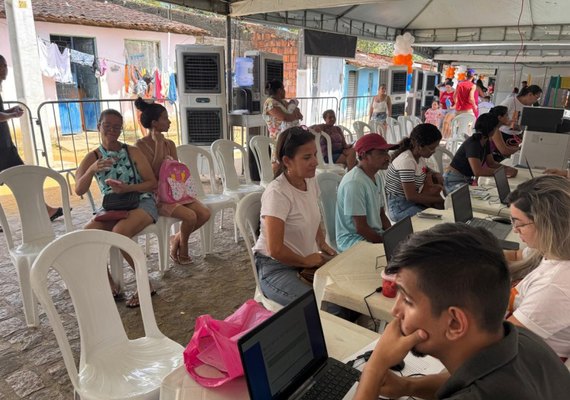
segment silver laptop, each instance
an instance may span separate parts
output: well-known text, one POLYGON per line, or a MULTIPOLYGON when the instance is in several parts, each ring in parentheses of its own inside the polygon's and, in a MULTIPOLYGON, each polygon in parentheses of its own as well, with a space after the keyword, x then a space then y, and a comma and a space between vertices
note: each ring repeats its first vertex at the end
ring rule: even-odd
POLYGON ((501 240, 505 239, 511 231, 511 225, 497 222, 491 220, 476 218, 473 217, 472 205, 469 190, 469 186, 466 184, 460 187, 450 194, 452 201, 453 210, 455 222, 460 222, 468 224, 471 226, 483 227, 492 233, 497 238, 501 240))
POLYGON ((324 395, 327 400, 342 400, 361 374, 358 370, 328 356, 321 323, 313 290, 308 292, 240 338, 238 342, 238 347, 248 387, 250 398, 254 400, 293 399, 320 399, 324 395))
POLYGON ((503 166, 502 166, 495 170, 494 174, 494 178, 498 193, 500 203, 506 205, 506 199, 508 195, 509 195, 511 191, 505 169, 503 166))

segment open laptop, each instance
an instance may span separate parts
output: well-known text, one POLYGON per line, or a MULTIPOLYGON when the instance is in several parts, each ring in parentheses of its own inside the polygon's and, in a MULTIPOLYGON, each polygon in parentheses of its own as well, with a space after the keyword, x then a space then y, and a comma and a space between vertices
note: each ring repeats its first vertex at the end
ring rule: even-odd
POLYGON ((360 371, 328 356, 321 323, 314 293, 311 289, 305 294, 246 334, 238 340, 238 347, 251 400, 306 399, 321 398, 325 394, 327 400, 341 400, 359 378, 360 371))
POLYGON ((530 175, 531 179, 534 178, 534 174, 531 167, 527 157, 525 155, 525 162, 530 175))
POLYGON ((406 217, 395 224, 383 233, 383 243, 385 252, 386 260, 389 262, 392 256, 398 245, 410 235, 413 233, 413 229, 411 219, 410 217, 406 217))
POLYGON ((470 197, 469 186, 466 184, 460 187, 450 194, 452 201, 453 210, 455 222, 462 222, 473 226, 482 227, 488 230, 496 237, 501 240, 505 239, 511 231, 511 225, 497 222, 491 220, 476 218, 473 217, 472 205, 470 197))
POLYGON ((511 191, 505 169, 503 166, 502 166, 495 170, 494 174, 494 178, 497 189, 498 194, 500 203, 506 205, 506 199, 508 195, 509 195, 511 191))

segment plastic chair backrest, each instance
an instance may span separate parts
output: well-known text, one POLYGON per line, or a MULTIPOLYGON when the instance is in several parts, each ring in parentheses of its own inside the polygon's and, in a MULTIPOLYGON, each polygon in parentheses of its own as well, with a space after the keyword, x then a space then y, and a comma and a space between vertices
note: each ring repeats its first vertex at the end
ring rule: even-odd
POLYGON ((315 141, 317 149, 317 157, 319 166, 323 167, 329 165, 334 165, 332 154, 332 143, 330 137, 327 133, 322 131, 318 132, 312 129, 309 131, 315 135, 315 141), (321 137, 324 138, 327 144, 327 156, 328 162, 324 162, 324 157, 322 153, 322 149, 320 144, 321 142, 321 137))
POLYGON ((399 116, 397 120, 400 128, 401 135, 400 140, 404 137, 406 137, 410 135, 411 131, 414 127, 414 122, 410 116, 399 116))
POLYGON ((200 156, 204 158, 208 164, 208 169, 212 193, 216 193, 215 171, 214 162, 211 153, 207 150, 198 146, 187 144, 185 145, 181 145, 177 147, 177 154, 180 161, 186 165, 187 165, 193 178, 193 181, 198 197, 205 197, 206 195, 204 188, 200 179, 200 172, 198 168, 199 160, 200 156))
POLYGON ((452 139, 457 139, 464 140, 464 135, 471 136, 473 127, 475 122, 475 116, 469 113, 465 113, 455 116, 451 124, 452 139))
MULTIPOLYGON (((44 195, 44 183, 47 178, 52 178, 59 184, 64 214, 65 231, 70 232, 74 229, 71 218, 68 186, 65 178, 55 171, 45 167, 28 165, 20 165, 0 172, 0 185, 4 184, 12 191, 18 207, 21 224, 22 242, 24 244, 56 238, 46 207, 44 195)), ((13 248, 13 237, 7 221, 2 221, 9 248, 13 248)))
POLYGON ((78 374, 72 351, 61 320, 48 289, 47 278, 48 272, 52 268, 58 272, 69 291, 77 319, 81 341, 79 370, 89 364, 92 357, 97 358, 102 347, 124 344, 129 340, 126 333, 111 292, 107 274, 107 263, 111 247, 115 247, 129 254, 134 262, 137 287, 145 335, 154 338, 165 337, 157 327, 152 307, 145 255, 138 243, 123 235, 101 230, 82 230, 65 234, 45 247, 35 260, 31 272, 32 288, 47 314, 63 356, 66 368, 74 386, 77 387, 78 374))
POLYGON ((443 174, 446 166, 450 163, 454 156, 452 152, 442 146, 438 146, 435 150, 435 153, 431 156, 429 160, 435 164, 437 168, 437 172, 443 174), (448 160, 445 164, 444 162, 444 155, 448 160))
POLYGON ((254 156, 260 176, 262 186, 267 186, 272 181, 274 177, 271 160, 271 155, 272 149, 275 145, 274 139, 264 136, 253 136, 250 141, 250 147, 254 156))
POLYGON ((240 151, 244 168, 246 183, 251 183, 249 173, 247 153, 244 148, 231 140, 223 139, 218 139, 211 144, 211 151, 217 163, 222 176, 222 181, 224 189, 235 190, 239 188, 240 184, 234 161, 234 150, 240 151))
POLYGON ((325 172, 317 175, 317 181, 320 191, 319 201, 324 217, 324 221, 326 232, 327 242, 335 249, 337 249, 336 236, 336 230, 335 226, 336 216, 337 194, 338 188, 342 178, 337 174, 325 172))
POLYGON ((353 126, 356 136, 356 140, 360 139, 364 134, 368 133, 373 132, 373 131, 372 127, 368 124, 364 122, 360 121, 355 121, 354 123, 353 121, 353 126))
POLYGON ((413 127, 412 129, 416 127, 418 125, 423 123, 421 119, 419 117, 415 116, 409 116, 410 119, 413 125, 413 127))
POLYGON ((337 125, 342 131, 344 135, 346 142, 349 144, 353 143, 355 140, 353 133, 346 127, 341 125, 337 125))
POLYGON ((386 121, 388 129, 385 135, 385 139, 390 143, 399 143, 401 134, 401 129, 399 124, 397 120, 391 117, 387 117, 386 121))
POLYGON ((256 284, 256 291, 255 300, 260 301, 269 309, 276 311, 282 308, 279 304, 266 298, 261 291, 256 265, 252 248, 258 237, 256 233, 260 225, 261 203, 262 192, 254 192, 245 196, 239 201, 236 209, 235 220, 241 235, 244 239, 244 242, 249 256, 252 269, 256 284))
POLYGON ((381 193, 385 210, 387 209, 387 205, 386 190, 385 192, 386 186, 386 178, 387 170, 379 170, 377 173, 378 177, 379 176, 383 186, 383 189, 381 193))

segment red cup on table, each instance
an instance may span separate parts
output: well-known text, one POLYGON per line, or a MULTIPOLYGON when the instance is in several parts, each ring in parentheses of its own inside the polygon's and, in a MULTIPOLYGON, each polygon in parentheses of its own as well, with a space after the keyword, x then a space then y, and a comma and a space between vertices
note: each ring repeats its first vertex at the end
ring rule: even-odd
POLYGON ((381 274, 382 282, 382 293, 385 297, 392 298, 396 297, 397 293, 396 276, 395 274, 386 274, 384 270, 383 270, 381 274))

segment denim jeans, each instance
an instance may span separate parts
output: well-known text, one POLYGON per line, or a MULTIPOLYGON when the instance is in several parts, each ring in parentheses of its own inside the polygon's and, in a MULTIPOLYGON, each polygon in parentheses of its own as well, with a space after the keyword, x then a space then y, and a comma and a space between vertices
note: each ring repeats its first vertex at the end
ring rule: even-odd
POLYGON ((387 196, 388 211, 388 215, 391 221, 395 222, 395 223, 409 216, 411 217, 422 211, 428 207, 413 202, 408 200, 404 197, 400 196, 396 196, 388 193, 387 196))
POLYGON ((448 171, 443 174, 444 182, 444 186, 447 194, 451 193, 456 189, 464 184, 469 184, 471 180, 470 178, 458 172, 452 171, 448 171))
POLYGON ((298 275, 298 269, 290 266, 285 265, 274 259, 258 253, 254 256, 262 293, 268 298, 284 306, 285 306, 313 288, 311 286, 301 281, 298 275))

